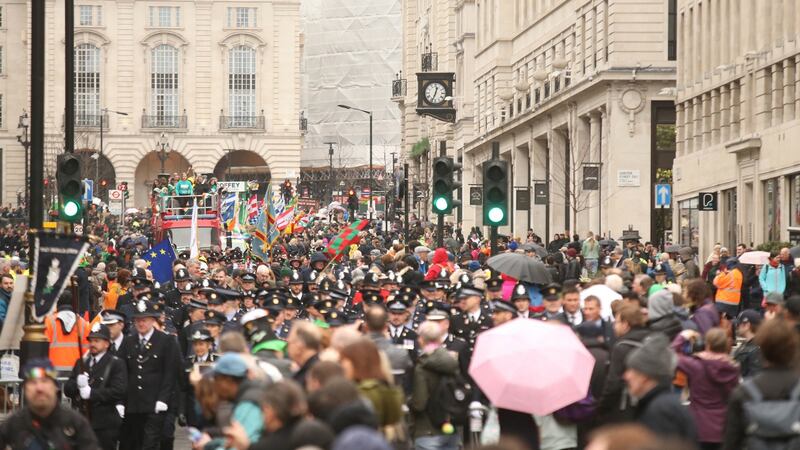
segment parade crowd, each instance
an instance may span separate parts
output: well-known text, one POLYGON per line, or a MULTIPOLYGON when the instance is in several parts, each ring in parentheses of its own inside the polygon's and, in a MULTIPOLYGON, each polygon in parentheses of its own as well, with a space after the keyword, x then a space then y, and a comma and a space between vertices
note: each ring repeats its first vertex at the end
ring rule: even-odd
MULTIPOLYGON (((271 261, 255 261, 247 250, 211 248, 192 258, 187 250, 171 261, 171 282, 157 283, 144 256, 158 243, 149 241, 151 211, 128 216, 122 225, 93 210, 88 231, 98 236, 76 270, 78 285, 60 295, 56 311, 44 320, 50 345, 49 358, 31 361, 23 368, 23 406, 0 424, 0 446, 16 449, 173 449, 176 433, 186 433, 195 449, 461 449, 800 449, 800 350, 800 262, 787 247, 771 254, 758 264, 743 262, 752 250, 741 244, 732 252, 720 246, 703 262, 691 247, 672 246, 661 249, 636 239, 618 241, 565 234, 545 243, 531 231, 525 238, 500 237, 497 253, 518 253, 542 264, 548 278, 546 283, 522 282, 489 266, 491 244, 476 227, 468 233, 449 227, 441 248, 436 246, 435 228, 416 220, 406 237, 399 226, 369 227, 338 257, 327 251, 333 238, 348 224, 322 219, 299 233, 281 236, 270 250, 271 261), (544 416, 495 407, 469 374, 470 362, 480 334, 516 320, 536 320, 571 329, 595 360, 586 398, 544 416), (583 292, 600 286, 613 300, 583 292)), ((25 272, 24 234, 8 229, 0 241, 5 258, 0 264, 0 315, 3 319, 16 278, 25 272)), ((536 377, 535 373, 515 373, 516 378, 536 377)))

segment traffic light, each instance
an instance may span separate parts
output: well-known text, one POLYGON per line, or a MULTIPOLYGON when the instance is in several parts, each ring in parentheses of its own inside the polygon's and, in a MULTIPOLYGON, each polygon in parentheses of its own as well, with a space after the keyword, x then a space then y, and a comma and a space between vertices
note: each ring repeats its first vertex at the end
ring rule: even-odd
POLYGON ((508 162, 498 159, 493 159, 483 163, 483 210, 484 224, 491 226, 500 226, 508 224, 508 162))
POLYGON ((358 207, 358 197, 355 190, 356 189, 350 188, 348 192, 348 208, 351 212, 353 214, 357 211, 358 207))
POLYGON ((290 202, 293 196, 292 183, 288 179, 283 183, 282 188, 282 193, 286 203, 290 202))
POLYGON ((433 166, 432 189, 433 189, 432 202, 433 212, 439 214, 450 214, 454 208, 461 205, 460 201, 454 199, 453 191, 462 185, 454 179, 455 171, 461 168, 461 165, 454 162, 452 158, 448 157, 436 157, 433 162, 433 166))
POLYGON ((81 167, 80 160, 72 154, 63 154, 58 157, 57 168, 57 182, 60 202, 59 215, 62 220, 75 223, 82 220, 82 205, 83 183, 81 177, 81 167))
POLYGON ((99 183, 101 188, 106 188, 108 184, 108 181, 105 179, 101 179, 99 183))

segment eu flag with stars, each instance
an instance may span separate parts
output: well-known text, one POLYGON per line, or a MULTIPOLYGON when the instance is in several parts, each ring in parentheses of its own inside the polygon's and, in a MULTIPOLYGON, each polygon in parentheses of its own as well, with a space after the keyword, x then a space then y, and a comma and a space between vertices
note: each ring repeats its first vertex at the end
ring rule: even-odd
POLYGON ((147 268, 152 271, 154 280, 162 284, 173 280, 173 262, 176 257, 169 239, 165 239, 145 252, 141 257, 148 262, 147 268))

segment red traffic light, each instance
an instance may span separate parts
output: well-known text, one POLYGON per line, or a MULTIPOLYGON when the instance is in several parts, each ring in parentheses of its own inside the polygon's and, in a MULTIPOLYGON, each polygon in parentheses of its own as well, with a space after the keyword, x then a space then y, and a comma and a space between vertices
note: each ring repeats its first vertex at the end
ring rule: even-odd
POLYGON ((109 182, 105 179, 101 179, 100 182, 100 186, 102 187, 106 187, 108 183, 109 182))
POLYGON ((354 196, 355 195, 355 191, 352 189, 351 188, 348 192, 349 197, 350 196, 354 196))

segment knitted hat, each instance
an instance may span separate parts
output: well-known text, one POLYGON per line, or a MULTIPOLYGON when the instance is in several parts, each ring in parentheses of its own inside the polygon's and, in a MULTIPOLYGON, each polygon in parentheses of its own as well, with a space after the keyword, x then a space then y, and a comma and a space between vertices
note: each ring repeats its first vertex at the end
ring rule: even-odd
POLYGON ((642 347, 636 349, 630 352, 626 359, 626 367, 637 371, 659 382, 668 382, 673 378, 677 362, 677 358, 673 351, 669 348, 669 342, 666 336, 661 333, 656 333, 645 338, 642 347))
POLYGON ((655 320, 665 316, 673 312, 674 303, 672 294, 668 289, 663 289, 650 296, 647 304, 648 314, 648 318, 651 320, 655 320))

